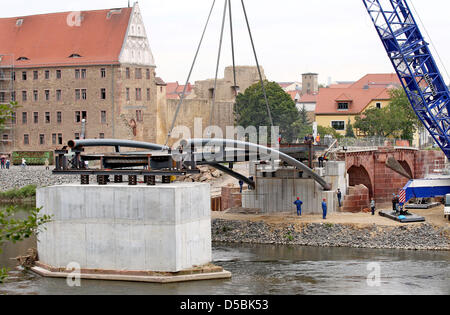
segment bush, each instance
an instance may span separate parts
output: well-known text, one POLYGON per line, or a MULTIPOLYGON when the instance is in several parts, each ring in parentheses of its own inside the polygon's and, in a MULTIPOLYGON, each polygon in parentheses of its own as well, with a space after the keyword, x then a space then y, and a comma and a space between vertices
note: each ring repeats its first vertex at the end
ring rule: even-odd
POLYGON ((25 158, 27 165, 44 165, 47 159, 52 166, 54 159, 54 153, 50 151, 41 152, 35 151, 28 151, 30 152, 22 151, 16 151, 18 152, 13 152, 12 157, 12 161, 13 165, 21 165, 22 163, 22 159, 25 158))
POLYGON ((19 189, 14 189, 4 192, 0 192, 0 199, 14 200, 17 199, 24 199, 34 197, 36 196, 36 191, 37 187, 34 185, 29 185, 19 189))

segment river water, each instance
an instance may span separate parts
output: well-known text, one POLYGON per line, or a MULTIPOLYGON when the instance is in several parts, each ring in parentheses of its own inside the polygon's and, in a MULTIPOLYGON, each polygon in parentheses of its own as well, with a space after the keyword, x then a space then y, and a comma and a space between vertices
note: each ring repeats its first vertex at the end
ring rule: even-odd
MULTIPOLYGON (((40 295, 81 294, 85 295, 106 294, 127 295, 131 294, 142 295, 251 295, 346 294, 385 294, 389 295, 406 294, 419 294, 446 295, 450 294, 450 252, 411 251, 338 248, 324 248, 292 246, 213 244, 213 262, 231 272, 234 277, 230 280, 220 280, 171 284, 152 284, 83 280, 80 287, 69 287, 64 279, 43 278, 32 273, 15 269, 15 262, 9 258, 25 254, 27 249, 36 246, 36 240, 28 240, 14 245, 6 245, 0 257, 0 266, 7 266, 11 268, 11 276, 6 284, 0 284, 0 294, 33 294, 40 295)), ((24 215, 27 209, 22 209, 24 215)))

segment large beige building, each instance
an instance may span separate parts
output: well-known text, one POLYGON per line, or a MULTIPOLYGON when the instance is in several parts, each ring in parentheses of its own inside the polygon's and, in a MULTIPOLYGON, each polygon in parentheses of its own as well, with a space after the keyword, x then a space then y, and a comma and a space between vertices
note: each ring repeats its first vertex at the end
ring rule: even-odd
POLYGON ((50 14, 0 19, 0 103, 7 103, 11 100, 18 102, 19 106, 16 110, 13 118, 1 132, 0 153, 9 153, 13 151, 47 151, 61 148, 69 140, 83 137, 90 138, 119 138, 155 142, 157 137, 156 131, 157 89, 155 74, 155 64, 138 4, 130 8, 50 14))

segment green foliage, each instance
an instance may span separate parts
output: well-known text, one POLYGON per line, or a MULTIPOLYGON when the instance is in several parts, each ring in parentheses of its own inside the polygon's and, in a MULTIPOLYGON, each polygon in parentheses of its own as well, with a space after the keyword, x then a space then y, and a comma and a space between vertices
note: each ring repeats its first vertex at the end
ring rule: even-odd
MULTIPOLYGON (((5 242, 10 242, 14 243, 22 241, 29 238, 33 235, 36 235, 41 232, 45 224, 51 221, 51 217, 47 215, 40 216, 41 209, 36 208, 31 211, 29 216, 25 219, 19 219, 15 218, 16 211, 16 207, 9 207, 3 210, 0 210, 0 254, 1 252, 1 248, 5 242)), ((4 268, 0 270, 0 283, 4 282, 7 276, 7 270, 4 268)))
POLYGON ((346 133, 345 137, 348 138, 356 138, 354 131, 353 126, 351 123, 350 119, 349 118, 346 129, 346 133))
POLYGON ((36 192, 37 186, 33 185, 29 185, 19 189, 14 189, 4 192, 0 192, 0 200, 15 200, 22 199, 31 198, 36 196, 36 192))
POLYGON ((294 237, 291 232, 288 232, 285 236, 285 237, 287 240, 292 242, 293 240, 294 242, 294 237))
POLYGON ((375 108, 371 108, 365 111, 360 117, 356 117, 356 122, 354 127, 359 130, 367 136, 372 137, 390 137, 399 138, 412 141, 415 133, 418 129, 421 123, 411 106, 404 89, 398 89, 390 90, 391 100, 389 105, 381 109, 375 108))
POLYGON ((329 135, 331 136, 335 139, 341 139, 344 137, 333 128, 331 127, 318 126, 318 133, 323 137, 327 136, 325 135, 329 135))
POLYGON ((308 135, 313 133, 313 130, 311 121, 310 121, 305 108, 301 108, 299 112, 299 118, 293 125, 296 130, 298 130, 298 135, 296 136, 300 139, 303 139, 308 135))
MULTIPOLYGON (((295 124, 299 119, 299 113, 294 102, 289 94, 285 93, 278 83, 265 81, 264 83, 270 108, 272 114, 274 126, 280 126, 280 133, 284 141, 291 142, 297 139, 299 132, 299 125, 295 124)), ((249 87, 243 94, 241 93, 236 97, 235 112, 237 125, 244 127, 254 126, 258 129, 262 126, 268 126, 269 138, 271 135, 270 121, 268 116, 267 109, 261 84, 257 83, 249 87)))
POLYGON ((15 109, 18 108, 18 104, 15 102, 11 102, 8 104, 0 104, 0 131, 2 131, 6 122, 13 117, 12 116, 12 115, 15 109))
POLYGON ((16 151, 18 152, 13 152, 12 157, 12 163, 15 165, 21 165, 22 161, 22 158, 25 158, 27 165, 44 165, 46 160, 48 160, 50 165, 51 165, 53 160, 54 160, 54 153, 50 151, 45 151, 41 152, 35 151, 31 152, 22 151, 24 152, 16 151))

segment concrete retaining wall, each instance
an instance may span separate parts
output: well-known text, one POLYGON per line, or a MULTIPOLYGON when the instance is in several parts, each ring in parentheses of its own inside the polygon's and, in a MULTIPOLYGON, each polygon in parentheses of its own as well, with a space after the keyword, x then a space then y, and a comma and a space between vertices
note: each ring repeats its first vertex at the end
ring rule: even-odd
POLYGON ((43 207, 43 214, 53 215, 53 222, 47 225, 47 230, 39 235, 38 251, 40 261, 50 266, 64 268, 71 262, 79 263, 82 269, 126 270, 174 272, 209 263, 212 259, 211 236, 210 184, 188 183, 178 183, 169 185, 145 186, 129 186, 122 184, 103 186, 62 185, 39 189, 37 193, 37 207, 43 207))

